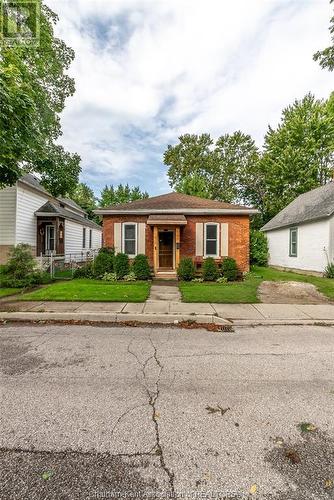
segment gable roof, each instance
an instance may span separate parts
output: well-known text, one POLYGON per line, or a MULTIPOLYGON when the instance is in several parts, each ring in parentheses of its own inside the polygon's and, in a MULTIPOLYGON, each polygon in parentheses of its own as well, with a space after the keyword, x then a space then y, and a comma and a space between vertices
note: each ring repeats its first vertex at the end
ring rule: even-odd
POLYGON ((334 182, 330 182, 325 185, 312 190, 299 196, 273 218, 267 224, 262 227, 262 231, 268 231, 279 228, 303 223, 323 218, 330 217, 334 212, 334 182))
POLYGON ((59 197, 57 198, 61 203, 66 204, 71 207, 83 213, 86 213, 86 211, 74 201, 72 199, 68 198, 59 197))
POLYGON ((81 224, 92 228, 101 230, 102 232, 102 227, 90 220, 71 211, 59 206, 52 202, 48 201, 41 207, 35 212, 35 215, 43 216, 52 215, 58 215, 67 219, 72 220, 81 224))
POLYGON ((145 199, 138 200, 128 203, 113 205, 95 210, 96 214, 145 213, 199 213, 203 212, 212 213, 232 212, 257 213, 257 210, 252 208, 198 197, 174 192, 169 193, 145 199))

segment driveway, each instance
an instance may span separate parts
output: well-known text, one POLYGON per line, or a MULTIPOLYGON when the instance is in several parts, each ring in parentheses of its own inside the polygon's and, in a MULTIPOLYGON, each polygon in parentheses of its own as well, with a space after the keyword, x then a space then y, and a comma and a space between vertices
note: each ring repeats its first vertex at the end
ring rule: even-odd
POLYGON ((334 329, 329 327, 273 327, 239 328, 233 333, 218 333, 196 330, 44 325, 24 326, 4 325, 0 329, 1 407, 0 418, 0 498, 16 500, 114 498, 200 498, 296 500, 334 499, 334 329))

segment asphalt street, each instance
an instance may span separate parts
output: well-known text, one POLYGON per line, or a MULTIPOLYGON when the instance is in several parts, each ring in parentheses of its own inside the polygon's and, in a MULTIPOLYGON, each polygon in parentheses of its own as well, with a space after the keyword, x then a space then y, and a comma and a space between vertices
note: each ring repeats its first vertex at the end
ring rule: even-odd
POLYGON ((334 328, 322 326, 293 326, 237 328, 232 333, 170 328, 138 328, 7 324, 0 327, 0 499, 13 500, 120 498, 180 498, 300 500, 334 499, 334 328))

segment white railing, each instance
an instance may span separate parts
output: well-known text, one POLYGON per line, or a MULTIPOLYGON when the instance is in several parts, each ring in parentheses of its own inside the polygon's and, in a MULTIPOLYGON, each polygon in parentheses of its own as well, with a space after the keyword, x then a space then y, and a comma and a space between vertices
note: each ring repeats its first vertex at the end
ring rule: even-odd
POLYGON ((49 255, 44 255, 42 254, 38 257, 36 259, 40 268, 46 272, 49 272, 52 278, 61 277, 62 274, 69 278, 73 276, 74 271, 88 262, 94 261, 100 249, 92 249, 87 251, 75 252, 63 254, 57 254, 51 251, 49 255))

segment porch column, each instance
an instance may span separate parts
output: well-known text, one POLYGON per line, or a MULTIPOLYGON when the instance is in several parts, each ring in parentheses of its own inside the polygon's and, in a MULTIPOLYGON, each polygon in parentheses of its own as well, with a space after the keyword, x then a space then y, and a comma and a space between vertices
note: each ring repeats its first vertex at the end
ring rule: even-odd
POLYGON ((154 269, 154 273, 156 273, 158 268, 158 247, 159 241, 158 226, 154 226, 153 229, 153 251, 154 269))
POLYGON ((175 263, 176 271, 178 267, 180 262, 180 226, 176 226, 175 234, 176 248, 175 263))

